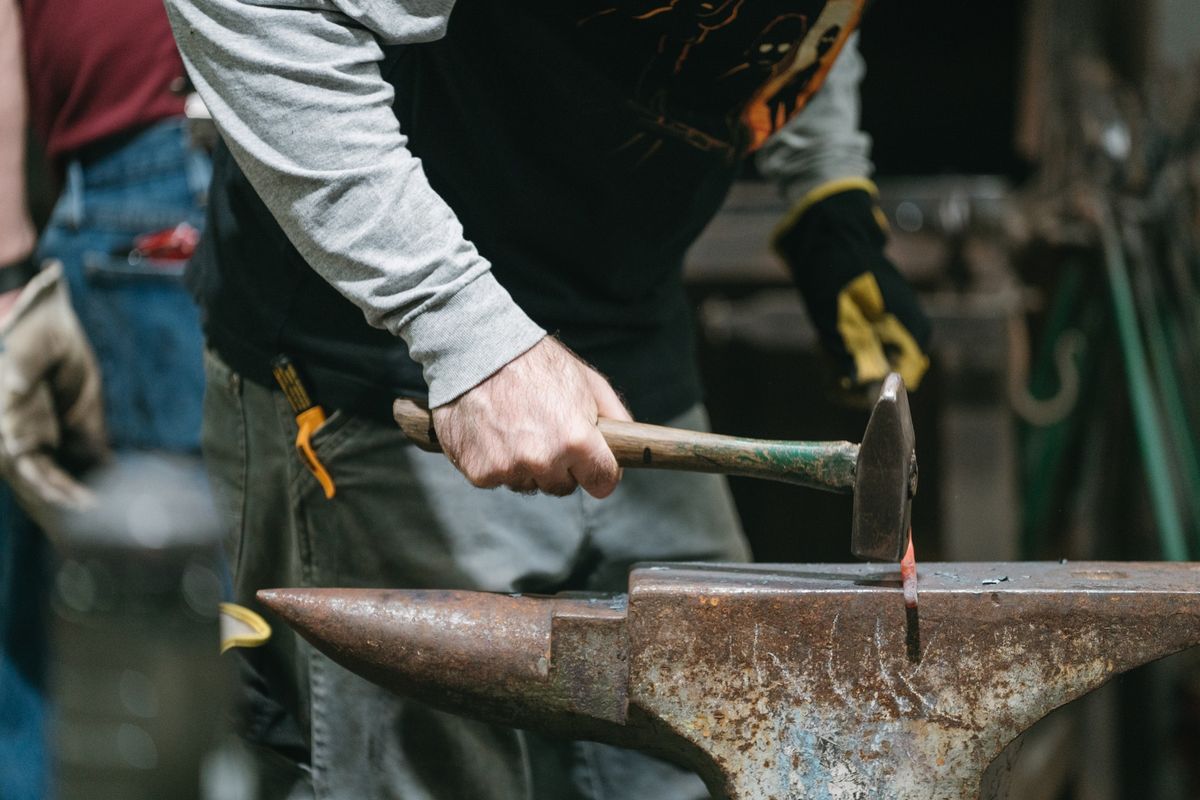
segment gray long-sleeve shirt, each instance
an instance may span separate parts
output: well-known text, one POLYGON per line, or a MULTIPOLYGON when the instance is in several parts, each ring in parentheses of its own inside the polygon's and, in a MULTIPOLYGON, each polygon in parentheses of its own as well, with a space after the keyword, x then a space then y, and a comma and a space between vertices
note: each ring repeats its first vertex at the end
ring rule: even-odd
MULTIPOLYGON (((433 407, 452 400, 528 349, 544 335, 492 276, 487 261, 466 238, 454 212, 431 187, 419 160, 410 153, 391 107, 392 89, 379 72, 383 45, 424 43, 445 35, 453 0, 218 0, 167 0, 167 6, 188 70, 237 161, 294 246, 324 279, 362 310, 368 322, 402 337, 423 369, 433 407)), ((866 174, 868 139, 857 131, 857 84, 862 66, 851 41, 831 72, 824 91, 765 146, 759 163, 794 199, 829 178, 866 174)))

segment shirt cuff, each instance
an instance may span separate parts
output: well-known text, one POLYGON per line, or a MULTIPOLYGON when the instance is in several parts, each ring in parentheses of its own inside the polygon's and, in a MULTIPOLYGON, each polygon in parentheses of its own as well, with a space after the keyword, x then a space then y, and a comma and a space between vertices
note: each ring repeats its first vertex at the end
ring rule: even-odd
POLYGON ((870 177, 871 169, 869 161, 849 158, 829 159, 814 165, 812 169, 804 175, 783 183, 781 193, 791 209, 803 203, 825 187, 844 182, 849 183, 857 182, 875 187, 870 177))
POLYGON ((449 403, 485 380, 505 365, 530 349, 546 335, 546 331, 531 320, 519 307, 488 270, 462 287, 436 308, 424 310, 412 318, 401 332, 409 347, 411 356, 422 365, 424 377, 429 389, 429 406, 433 408, 449 403))

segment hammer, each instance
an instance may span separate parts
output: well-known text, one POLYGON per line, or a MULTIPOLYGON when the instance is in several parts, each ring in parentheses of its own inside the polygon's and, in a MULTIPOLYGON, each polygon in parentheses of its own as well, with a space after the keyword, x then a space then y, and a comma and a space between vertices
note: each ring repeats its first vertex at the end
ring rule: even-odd
MULTIPOLYGON (((898 373, 887 375, 870 417, 861 443, 817 441, 779 441, 751 439, 601 418, 596 424, 620 466, 723 474, 775 480, 832 492, 854 494, 851 550, 855 556, 869 561, 900 562, 907 545, 912 498, 918 489, 915 438, 905 386, 898 373)), ((396 399, 392 414, 409 439, 424 451, 441 452, 429 410, 409 399, 396 399)))

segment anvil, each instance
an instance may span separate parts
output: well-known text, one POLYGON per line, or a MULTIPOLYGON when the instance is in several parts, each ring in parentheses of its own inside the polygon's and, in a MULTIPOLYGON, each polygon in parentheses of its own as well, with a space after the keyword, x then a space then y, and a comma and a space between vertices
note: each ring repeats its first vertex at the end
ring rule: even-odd
POLYGON ((453 712, 504 724, 642 749, 691 766, 720 800, 799 800, 803 798, 980 798, 984 771, 1006 746, 1042 716, 1131 668, 1200 643, 1200 564, 1078 563, 922 564, 919 618, 902 604, 898 572, 873 565, 648 565, 631 571, 628 595, 535 597, 448 591, 281 589, 259 592, 260 599, 333 660, 387 688, 453 712))

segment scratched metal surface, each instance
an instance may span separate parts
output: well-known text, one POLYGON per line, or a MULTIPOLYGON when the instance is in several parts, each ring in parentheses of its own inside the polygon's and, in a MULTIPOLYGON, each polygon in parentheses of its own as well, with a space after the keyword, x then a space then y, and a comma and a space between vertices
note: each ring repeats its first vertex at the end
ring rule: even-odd
POLYGON ((465 715, 561 734, 613 742, 670 756, 695 768, 723 800, 841 800, 865 798, 975 798, 987 765, 1009 742, 1045 714, 1126 670, 1200 642, 1200 564, 1069 563, 921 564, 919 613, 905 612, 897 569, 873 565, 651 565, 631 572, 628 598, 520 597, 463 592, 314 589, 279 590, 259 595, 268 606, 335 660, 386 687, 465 715))
POLYGON ((629 703, 657 719, 713 761, 729 800, 798 800, 802 798, 977 798, 986 765, 1016 736, 1053 709, 1100 685, 1114 674, 1200 642, 1200 566, 1169 564, 921 564, 919 615, 909 616, 900 600, 899 571, 871 565, 697 566, 643 569, 631 575, 629 612, 631 650, 629 703))
MULTIPOLYGON (((933 563, 919 562, 919 573, 921 593, 947 592, 966 593, 977 591, 1074 593, 1080 591, 1195 594, 1200 591, 1200 563, 1119 562, 1039 562, 933 563)), ((712 587, 761 591, 774 587, 803 592, 840 592, 899 587, 899 567, 877 564, 751 564, 671 563, 643 565, 633 573, 643 590, 698 591, 712 587)))

